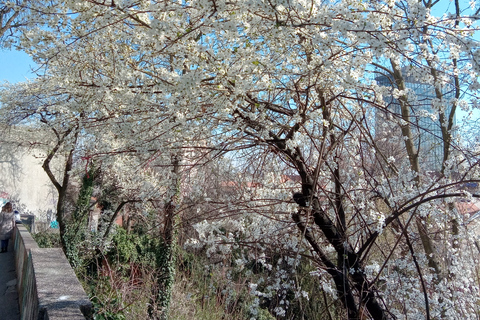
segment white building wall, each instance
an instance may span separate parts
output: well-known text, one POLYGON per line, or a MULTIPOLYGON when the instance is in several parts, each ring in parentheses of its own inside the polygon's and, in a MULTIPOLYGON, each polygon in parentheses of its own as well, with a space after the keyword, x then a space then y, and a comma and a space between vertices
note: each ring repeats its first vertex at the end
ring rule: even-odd
POLYGON ((39 218, 44 218, 41 216, 50 210, 55 213, 57 195, 56 190, 42 167, 44 156, 37 152, 29 152, 16 150, 12 151, 6 149, 0 146, 0 198, 17 201, 26 208, 19 213, 33 213, 39 218))

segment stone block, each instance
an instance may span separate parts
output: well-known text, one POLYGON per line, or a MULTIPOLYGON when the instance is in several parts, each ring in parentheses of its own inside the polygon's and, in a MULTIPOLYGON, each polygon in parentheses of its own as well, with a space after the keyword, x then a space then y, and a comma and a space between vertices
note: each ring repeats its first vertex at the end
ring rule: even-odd
POLYGON ((47 249, 31 249, 31 253, 38 298, 39 318, 43 320, 42 315, 48 315, 48 319, 84 319, 91 316, 92 310, 92 305, 82 286, 65 256, 61 248, 49 248, 47 249), (82 311, 87 313, 83 315, 82 311))

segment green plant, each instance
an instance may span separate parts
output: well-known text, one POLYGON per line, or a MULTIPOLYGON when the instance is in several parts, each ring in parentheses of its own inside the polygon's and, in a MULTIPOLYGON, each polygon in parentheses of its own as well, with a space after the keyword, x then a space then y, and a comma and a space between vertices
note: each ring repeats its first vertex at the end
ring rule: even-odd
POLYGON ((64 238, 65 238, 65 253, 71 265, 76 269, 80 267, 84 264, 83 255, 79 252, 82 247, 82 243, 85 239, 87 228, 87 220, 91 207, 91 200, 96 172, 95 167, 92 165, 87 173, 83 176, 82 183, 77 202, 71 218, 66 222, 64 238))
POLYGON ((34 234, 32 234, 32 236, 40 248, 61 248, 61 245, 60 236, 58 232, 53 232, 49 230, 45 230, 34 234))
POLYGON ((130 233, 119 227, 113 236, 111 249, 107 253, 98 252, 95 258, 90 258, 89 272, 82 272, 83 281, 95 305, 96 319, 143 319, 148 318, 148 309, 153 307, 158 308, 154 305, 155 297, 158 291, 158 280, 166 272, 162 268, 166 253, 165 247, 162 241, 153 235, 139 230, 130 233))
MULTIPOLYGON (((117 311, 114 311, 110 309, 105 307, 104 302, 100 301, 98 297, 94 297, 91 299, 95 312, 95 320, 126 320, 126 318, 124 314, 117 311)), ((116 301, 110 301, 111 306, 112 305, 116 305, 116 301)))

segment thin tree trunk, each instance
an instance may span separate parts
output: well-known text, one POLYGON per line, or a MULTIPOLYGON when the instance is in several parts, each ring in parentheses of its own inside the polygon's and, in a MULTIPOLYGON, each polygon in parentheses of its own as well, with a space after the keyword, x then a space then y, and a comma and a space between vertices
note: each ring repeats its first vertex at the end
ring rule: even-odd
MULTIPOLYGON (((401 130, 405 141, 405 145, 410 164, 412 171, 416 173, 415 182, 418 186, 420 183, 420 175, 419 156, 417 148, 415 146, 411 126, 411 120, 408 99, 406 95, 401 95, 398 100, 400 105, 402 119, 404 122, 401 126, 401 130)), ((429 267, 434 269, 437 277, 441 277, 441 272, 433 244, 426 227, 426 222, 424 217, 416 217, 416 224, 424 250, 428 260, 429 267)), ((392 66, 394 79, 398 89, 403 92, 407 89, 405 83, 402 72, 399 65, 395 61, 390 60, 392 66)))
MULTIPOLYGON (((63 252, 68 256, 68 244, 66 240, 65 204, 66 200, 68 186, 73 163, 73 154, 76 147, 72 147, 69 152, 64 167, 62 184, 59 183, 52 171, 51 166, 51 161, 57 153, 59 149, 63 144, 65 139, 73 130, 73 127, 65 132, 63 136, 58 141, 54 148, 49 153, 43 163, 42 167, 57 190, 58 194, 58 198, 56 208, 56 218, 59 225, 60 236, 63 252)), ((74 143, 75 145, 79 133, 75 133, 74 143)))

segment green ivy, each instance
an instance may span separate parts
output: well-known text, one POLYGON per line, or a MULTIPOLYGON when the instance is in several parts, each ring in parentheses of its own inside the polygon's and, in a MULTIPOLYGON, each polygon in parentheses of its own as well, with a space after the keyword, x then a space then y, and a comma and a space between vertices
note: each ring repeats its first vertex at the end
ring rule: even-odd
POLYGON ((88 215, 90 211, 90 203, 94 185, 94 180, 96 172, 95 168, 92 164, 88 173, 84 175, 81 188, 79 194, 75 209, 72 215, 72 219, 66 223, 65 242, 66 244, 65 253, 70 263, 74 268, 78 268, 83 265, 84 260, 80 252, 81 244, 85 238, 85 234, 87 231, 87 225, 88 215))

